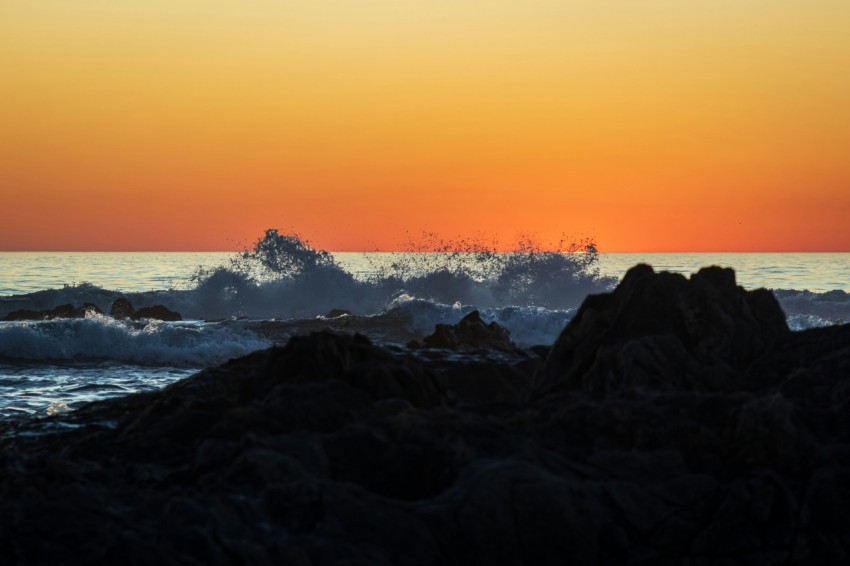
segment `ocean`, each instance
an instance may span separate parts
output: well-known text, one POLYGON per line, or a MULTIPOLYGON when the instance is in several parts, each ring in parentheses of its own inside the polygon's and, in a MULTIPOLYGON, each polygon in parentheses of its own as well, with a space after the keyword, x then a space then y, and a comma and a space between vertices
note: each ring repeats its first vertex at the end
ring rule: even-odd
POLYGON ((486 321, 496 321, 508 328, 519 346, 552 343, 587 293, 608 291, 633 264, 648 263, 657 269, 689 274, 708 264, 733 267, 743 288, 772 288, 794 330, 850 321, 850 253, 661 253, 559 254, 536 251, 432 253, 319 253, 286 236, 248 254, 179 252, 105 253, 0 252, 0 319, 18 309, 45 310, 64 304, 92 303, 107 314, 114 299, 125 296, 137 307, 162 304, 184 315, 181 322, 115 320, 106 314, 91 314, 79 319, 0 321, 0 419, 45 415, 71 410, 91 401, 162 387, 206 367, 286 340, 291 334, 327 326, 365 332, 375 340, 398 343, 430 332, 436 323, 452 323, 475 308, 486 321), (342 322, 324 317, 332 309, 344 309, 353 314, 342 322))

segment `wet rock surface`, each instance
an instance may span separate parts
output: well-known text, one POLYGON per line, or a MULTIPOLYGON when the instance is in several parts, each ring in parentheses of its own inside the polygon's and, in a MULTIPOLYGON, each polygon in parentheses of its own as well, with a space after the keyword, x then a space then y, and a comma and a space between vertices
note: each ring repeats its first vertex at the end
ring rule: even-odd
MULTIPOLYGON (((88 315, 93 314, 104 315, 103 311, 96 305, 91 303, 85 303, 76 308, 73 304, 63 304, 50 309, 42 310, 21 309, 10 312, 0 320, 8 321, 48 320, 71 318, 84 318, 88 315)), ((182 315, 162 305, 154 305, 136 310, 129 300, 123 297, 119 297, 112 304, 109 315, 113 318, 120 319, 128 318, 132 320, 151 319, 166 321, 182 321, 182 315)))
POLYGON ((121 297, 113 301, 110 311, 110 316, 117 319, 123 319, 128 318, 132 320, 147 319, 152 319, 166 321, 182 321, 182 316, 178 313, 173 311, 162 305, 155 305, 148 307, 142 307, 137 310, 128 299, 121 297))
POLYGON ((319 564, 565 564, 848 563, 850 543, 850 325, 790 333, 769 294, 739 290, 730 271, 709 269, 687 280, 639 266, 611 294, 590 297, 551 349, 539 348, 520 356, 414 350, 377 346, 361 336, 318 333, 211 368, 163 390, 92 404, 73 413, 36 421, 6 422, 0 429, 0 556, 12 563, 73 562, 319 564))
POLYGON ((88 313, 97 314, 103 314, 101 310, 95 305, 91 303, 85 303, 77 308, 71 304, 63 304, 47 310, 39 310, 21 309, 10 312, 0 320, 7 321, 46 320, 51 320, 59 318, 84 318, 88 313))

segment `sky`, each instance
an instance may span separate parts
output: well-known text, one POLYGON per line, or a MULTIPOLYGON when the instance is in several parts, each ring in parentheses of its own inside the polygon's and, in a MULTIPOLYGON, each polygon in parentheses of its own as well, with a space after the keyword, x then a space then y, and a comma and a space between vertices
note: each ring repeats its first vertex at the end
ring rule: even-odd
POLYGON ((270 227, 301 234, 318 247, 338 251, 398 249, 425 230, 453 239, 481 235, 507 242, 524 233, 543 241, 591 237, 603 251, 850 251, 850 3, 846 0, 368 0, 121 0, 6 0, 0 4, 0 250, 224 250, 240 248, 270 227))

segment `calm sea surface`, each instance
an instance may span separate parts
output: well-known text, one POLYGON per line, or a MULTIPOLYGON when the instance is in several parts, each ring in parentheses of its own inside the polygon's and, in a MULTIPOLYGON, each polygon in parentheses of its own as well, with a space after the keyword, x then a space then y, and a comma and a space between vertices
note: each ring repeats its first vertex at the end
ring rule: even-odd
MULTIPOLYGON (((134 291, 190 287, 192 275, 199 269, 225 265, 234 254, 227 252, 0 252, 0 295, 22 294, 86 282, 111 290, 134 291)), ((630 267, 638 263, 648 263, 659 269, 689 274, 706 265, 719 265, 736 268, 739 283, 747 288, 804 289, 820 292, 838 289, 850 291, 850 253, 612 253, 600 255, 599 267, 602 273, 619 277, 630 267)), ((350 272, 363 276, 391 261, 395 254, 345 252, 334 254, 338 262, 350 272)))

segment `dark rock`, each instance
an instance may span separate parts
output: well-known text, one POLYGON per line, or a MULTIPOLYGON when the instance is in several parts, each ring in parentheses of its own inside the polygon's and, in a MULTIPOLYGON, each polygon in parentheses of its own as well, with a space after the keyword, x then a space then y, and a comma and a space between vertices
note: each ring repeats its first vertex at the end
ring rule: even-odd
POLYGON ((182 321, 182 316, 178 313, 173 311, 162 305, 154 305, 150 307, 144 307, 136 310, 128 299, 121 297, 113 302, 110 312, 110 316, 117 319, 123 319, 128 318, 133 320, 146 319, 152 319, 166 321, 182 321))
POLYGON ((414 348, 436 348, 456 350, 499 350, 514 353, 522 352, 510 339, 510 334, 509 330, 495 322, 485 324, 477 310, 465 315, 457 325, 437 324, 434 333, 424 338, 421 345, 417 342, 410 342, 408 346, 414 348))
POLYGON ((117 319, 129 318, 133 316, 135 309, 129 300, 123 297, 120 297, 113 302, 110 311, 110 316, 117 319))
POLYGON ((36 311, 24 309, 13 311, 7 314, 2 320, 7 321, 40 320, 50 320, 60 318, 85 318, 87 314, 103 314, 101 310, 95 305, 91 303, 85 303, 79 307, 75 307, 71 304, 63 304, 48 310, 36 311))
POLYGON ((649 265, 640 265, 629 270, 618 287, 611 293, 588 297, 554 344, 541 376, 540 389, 545 392, 567 389, 579 389, 598 394, 607 394, 636 387, 656 389, 703 390, 721 391, 737 388, 747 371, 787 341, 789 332, 782 310, 770 292, 764 290, 746 291, 736 285, 733 270, 714 267, 704 268, 690 278, 666 272, 655 273, 649 265))
POLYGON ((178 312, 173 311, 162 305, 154 305, 150 307, 144 307, 137 310, 132 316, 133 320, 143 319, 152 319, 166 321, 181 321, 182 317, 178 312))
POLYGON ((449 399, 475 403, 514 403, 524 401, 528 398, 532 390, 532 378, 534 366, 526 369, 521 366, 504 364, 495 364, 484 362, 472 362, 467 364, 451 366, 438 374, 436 378, 449 399))
MULTIPOLYGON (((10 563, 95 563, 133 561, 140 563, 429 564, 566 564, 848 563, 850 553, 850 326, 790 333, 778 318, 769 294, 738 290, 728 271, 710 269, 688 280, 638 267, 613 294, 589 298, 543 361, 545 347, 520 357, 491 349, 456 351, 380 347, 361 336, 314 333, 201 372, 162 390, 94 403, 47 420, 0 421, 0 555, 10 563)), ((472 318, 473 334, 487 325, 472 318)))

